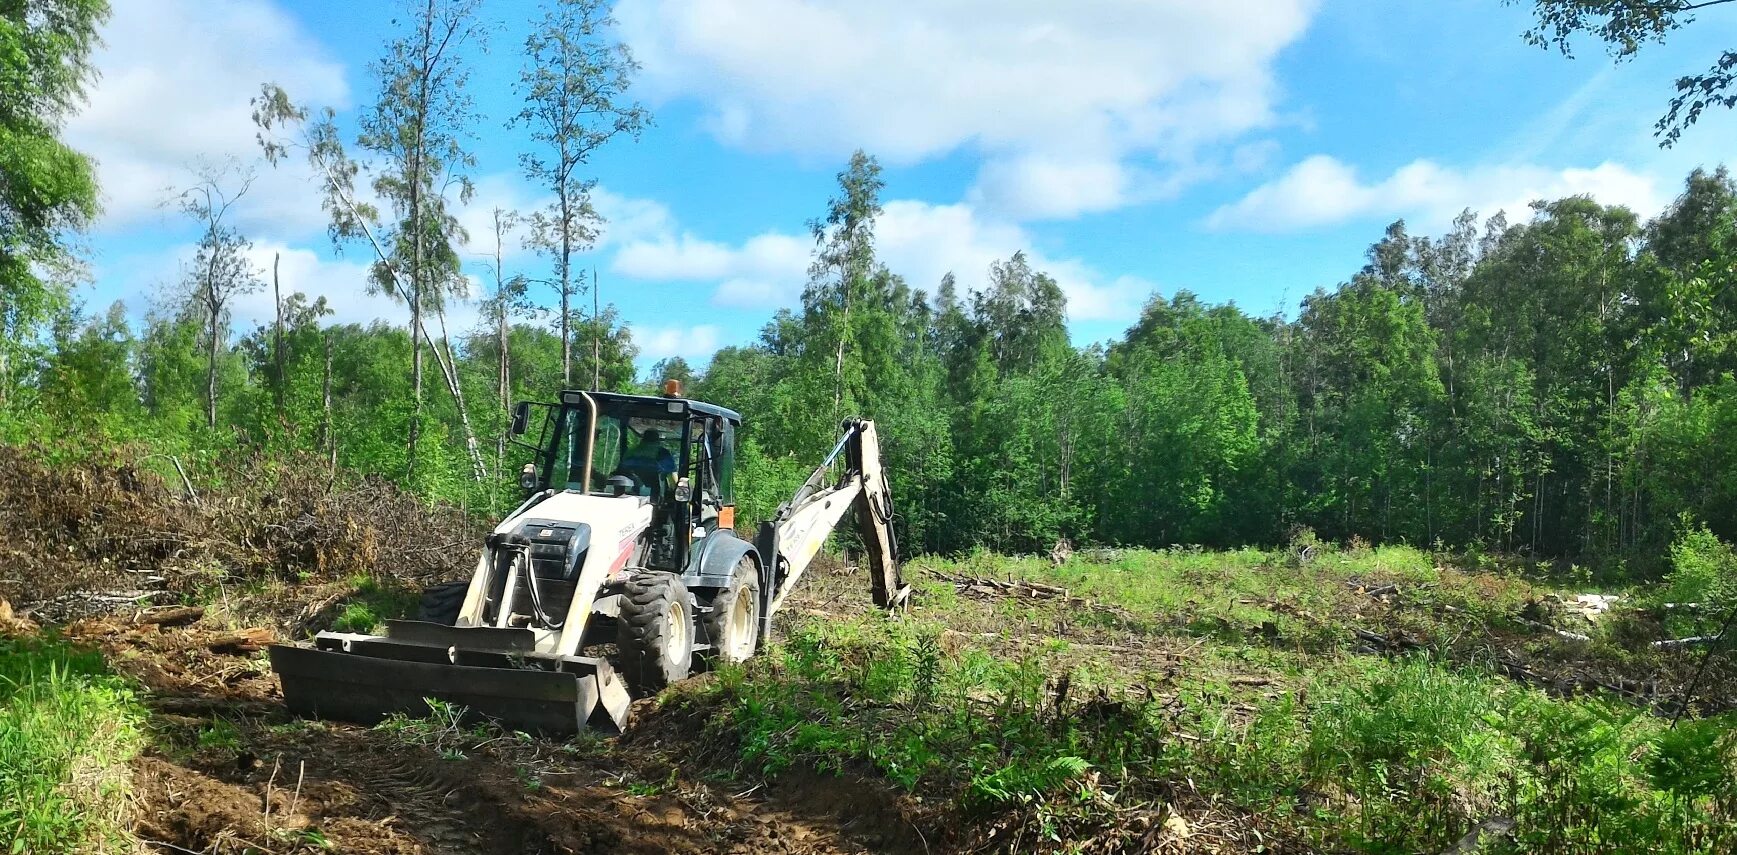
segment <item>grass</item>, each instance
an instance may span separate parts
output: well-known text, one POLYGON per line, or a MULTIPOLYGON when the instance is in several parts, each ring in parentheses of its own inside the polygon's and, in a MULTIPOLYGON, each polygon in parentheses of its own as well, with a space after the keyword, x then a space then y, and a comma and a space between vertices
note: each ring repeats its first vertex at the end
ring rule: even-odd
POLYGON ((144 712, 127 687, 105 669, 97 653, 77 652, 56 641, 41 639, 24 641, 0 638, 0 835, 15 853, 128 852, 127 819, 130 779, 127 764, 140 747, 144 712))
POLYGON ((972 846, 1003 851, 1136 851, 1152 842, 1149 830, 1175 818, 1234 837, 1236 846, 1384 853, 1449 850, 1476 833, 1483 852, 1725 852, 1737 846, 1737 714, 1684 721, 1676 727, 1643 709, 1604 697, 1561 697, 1504 677, 1474 659, 1453 657, 1468 627, 1522 628, 1515 614, 1544 591, 1527 582, 1456 571, 1410 549, 1291 553, 1119 552, 1051 567, 1047 561, 977 556, 915 568, 921 591, 911 619, 820 613, 796 620, 770 654, 666 701, 710 710, 712 736, 750 771, 772 775, 799 764, 833 772, 866 771, 963 813, 972 846), (958 575, 1034 581, 1062 587, 1089 602, 972 598, 942 579, 958 575), (1348 621, 1417 639, 1410 655, 1359 655, 1348 621), (1374 608, 1368 590, 1392 583, 1408 593, 1406 609, 1374 608))
POLYGON ((384 581, 372 575, 359 575, 349 580, 355 591, 344 603, 332 625, 332 629, 344 632, 373 633, 382 629, 385 620, 412 618, 417 614, 420 593, 393 581, 384 581))

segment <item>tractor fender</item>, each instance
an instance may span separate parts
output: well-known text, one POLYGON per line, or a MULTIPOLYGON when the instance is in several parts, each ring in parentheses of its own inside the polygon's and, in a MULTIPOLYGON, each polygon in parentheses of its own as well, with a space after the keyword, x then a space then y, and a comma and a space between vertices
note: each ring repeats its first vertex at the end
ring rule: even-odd
POLYGON ((702 540, 698 549, 692 551, 687 567, 682 576, 683 581, 689 588, 721 588, 728 585, 733 571, 743 555, 752 555, 757 566, 764 566, 754 545, 726 529, 715 532, 702 540))

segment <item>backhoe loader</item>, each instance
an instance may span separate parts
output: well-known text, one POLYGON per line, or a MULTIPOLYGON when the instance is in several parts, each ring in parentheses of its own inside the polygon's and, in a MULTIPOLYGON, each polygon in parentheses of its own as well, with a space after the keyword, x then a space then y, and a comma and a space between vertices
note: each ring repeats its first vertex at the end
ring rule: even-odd
POLYGON ((429 588, 416 621, 386 621, 384 635, 321 631, 310 643, 273 645, 269 654, 289 709, 298 715, 373 723, 393 713, 427 715, 433 698, 462 707, 470 719, 492 719, 511 729, 564 736, 589 727, 624 728, 631 702, 714 662, 738 662, 754 655, 793 588, 844 514, 854 509, 875 604, 887 609, 901 608, 910 593, 898 570, 891 506, 873 421, 846 419, 837 445, 796 493, 748 539, 736 534, 734 494, 735 442, 742 416, 732 410, 684 397, 673 380, 660 396, 564 390, 557 403, 517 405, 508 431, 535 455, 519 477, 528 498, 487 536, 471 578, 429 588), (537 442, 524 441, 534 409, 543 414, 537 442))

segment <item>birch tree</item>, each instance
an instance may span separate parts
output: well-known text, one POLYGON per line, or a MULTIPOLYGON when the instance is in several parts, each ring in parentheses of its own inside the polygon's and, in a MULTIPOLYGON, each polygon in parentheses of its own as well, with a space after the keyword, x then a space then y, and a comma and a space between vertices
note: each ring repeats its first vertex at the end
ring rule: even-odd
POLYGON ((253 244, 228 222, 235 205, 249 191, 255 175, 233 162, 221 165, 206 163, 197 167, 197 181, 173 198, 182 212, 199 224, 201 233, 195 257, 186 272, 188 299, 204 322, 206 366, 205 411, 207 429, 217 427, 218 359, 228 336, 228 320, 234 297, 259 290, 265 283, 247 255, 253 244))
POLYGON ((479 0, 419 0, 408 8, 403 31, 387 43, 384 55, 369 67, 379 86, 377 100, 362 111, 356 145, 373 156, 371 190, 387 206, 386 212, 360 197, 355 184, 363 169, 346 151, 330 108, 316 113, 294 103, 280 87, 267 83, 253 103, 260 144, 275 165, 294 148, 304 151, 325 192, 324 206, 331 218, 330 233, 336 243, 365 242, 375 255, 368 287, 405 303, 409 314, 413 406, 408 428, 407 478, 414 476, 423 418, 424 352, 432 352, 456 406, 474 479, 484 479, 486 471, 464 399, 448 337, 429 335, 429 314, 443 326, 446 302, 466 295, 455 247, 465 236, 449 209, 451 201, 468 202, 473 188, 465 172, 475 161, 464 145, 466 130, 477 118, 467 88, 470 72, 465 50, 482 42, 479 0))
POLYGON ((602 220, 590 198, 597 181, 578 172, 600 146, 621 134, 636 138, 649 121, 649 111, 626 97, 633 73, 639 69, 626 45, 612 40, 607 31, 614 23, 603 0, 555 0, 524 44, 525 64, 517 87, 525 103, 513 124, 527 128, 536 148, 519 157, 525 176, 553 194, 548 207, 531 213, 529 245, 550 259, 560 304, 558 324, 562 346, 562 383, 571 384, 574 300, 584 287, 573 266, 573 256, 593 246, 602 220))

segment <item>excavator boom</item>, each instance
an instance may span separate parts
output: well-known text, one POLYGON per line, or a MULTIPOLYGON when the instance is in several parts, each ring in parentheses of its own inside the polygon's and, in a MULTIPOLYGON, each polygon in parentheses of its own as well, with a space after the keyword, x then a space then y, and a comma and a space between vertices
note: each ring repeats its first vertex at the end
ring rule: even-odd
POLYGON ((903 606, 911 590, 902 582, 897 563, 897 543, 892 527, 892 501, 881 465, 878 435, 873 421, 853 418, 842 423, 843 437, 792 498, 762 527, 760 551, 763 556, 776 556, 778 584, 764 616, 769 622, 845 514, 855 509, 859 533, 866 550, 867 565, 874 601, 878 607, 893 609, 903 606), (834 471, 842 453, 842 471, 834 471))

